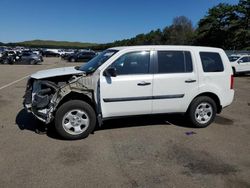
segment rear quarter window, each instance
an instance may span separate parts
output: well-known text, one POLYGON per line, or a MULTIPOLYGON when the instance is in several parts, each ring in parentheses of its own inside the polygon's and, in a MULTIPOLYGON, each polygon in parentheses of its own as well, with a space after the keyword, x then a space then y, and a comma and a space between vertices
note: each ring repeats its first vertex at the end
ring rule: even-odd
POLYGON ((223 72, 224 70, 224 68, 222 60, 220 54, 215 52, 200 52, 200 56, 202 64, 203 70, 205 72, 223 72))

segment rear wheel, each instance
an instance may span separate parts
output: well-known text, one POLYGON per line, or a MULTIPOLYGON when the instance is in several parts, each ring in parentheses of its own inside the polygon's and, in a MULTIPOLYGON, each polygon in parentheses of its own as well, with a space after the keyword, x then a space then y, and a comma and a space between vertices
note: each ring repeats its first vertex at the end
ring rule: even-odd
POLYGON ((73 100, 65 103, 61 106, 59 108, 56 113, 55 120, 55 127, 60 136, 66 139, 72 140, 85 138, 94 130, 96 123, 96 115, 93 109, 88 103, 78 100, 73 100))
POLYGON ((217 112, 216 102, 215 104, 214 100, 209 97, 205 96, 200 96, 193 100, 193 101, 191 104, 187 113, 191 122, 194 126, 198 128, 202 128, 206 127, 212 123, 213 122, 217 112))
POLYGON ((70 61, 71 62, 75 62, 77 60, 75 58, 71 58, 70 61))

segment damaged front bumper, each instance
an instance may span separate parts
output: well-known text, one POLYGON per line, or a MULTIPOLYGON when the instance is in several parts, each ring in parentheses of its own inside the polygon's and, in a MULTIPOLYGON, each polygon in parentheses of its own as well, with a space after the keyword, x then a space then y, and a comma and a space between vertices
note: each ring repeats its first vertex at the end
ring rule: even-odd
POLYGON ((36 117, 40 120, 47 124, 51 122, 53 119, 53 113, 54 109, 52 101, 53 97, 55 97, 56 93, 58 92, 59 88, 58 86, 51 82, 47 81, 34 80, 30 79, 27 84, 26 92, 25 92, 23 104, 24 108, 29 112, 30 112, 36 117))
POLYGON ((54 118, 54 113, 63 98, 72 92, 82 94, 88 97, 92 101, 94 101, 93 89, 90 89, 90 86, 92 86, 92 79, 88 80, 83 76, 73 76, 68 80, 62 80, 54 82, 47 80, 38 80, 31 78, 28 81, 23 103, 24 106, 27 111, 32 113, 35 117, 47 124, 51 122, 54 118))

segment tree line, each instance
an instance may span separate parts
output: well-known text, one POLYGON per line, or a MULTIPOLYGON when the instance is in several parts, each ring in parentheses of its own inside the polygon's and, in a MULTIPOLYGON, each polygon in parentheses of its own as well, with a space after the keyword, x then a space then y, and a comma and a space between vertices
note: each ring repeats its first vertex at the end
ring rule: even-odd
POLYGON ((184 16, 181 16, 174 18, 172 24, 162 29, 153 30, 148 33, 144 34, 139 34, 133 38, 116 41, 112 43, 104 44, 93 47, 96 49, 105 49, 114 46, 148 45, 196 45, 218 47, 229 50, 250 50, 250 0, 239 0, 239 3, 235 5, 231 5, 226 3, 221 3, 209 9, 206 15, 199 21, 197 26, 194 27, 190 19, 184 16))

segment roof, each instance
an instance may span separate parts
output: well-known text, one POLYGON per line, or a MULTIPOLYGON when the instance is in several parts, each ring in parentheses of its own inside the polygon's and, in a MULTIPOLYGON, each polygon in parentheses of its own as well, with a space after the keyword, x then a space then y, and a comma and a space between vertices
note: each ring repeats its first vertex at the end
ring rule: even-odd
POLYGON ((110 49, 117 50, 125 50, 136 49, 134 50, 138 49, 138 50, 143 48, 144 50, 145 48, 152 49, 159 49, 163 48, 172 49, 170 48, 174 49, 178 48, 185 49, 197 49, 202 50, 200 49, 207 50, 221 50, 223 49, 212 47, 196 46, 180 45, 142 45, 138 46, 123 46, 110 48, 110 49))

